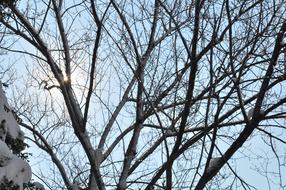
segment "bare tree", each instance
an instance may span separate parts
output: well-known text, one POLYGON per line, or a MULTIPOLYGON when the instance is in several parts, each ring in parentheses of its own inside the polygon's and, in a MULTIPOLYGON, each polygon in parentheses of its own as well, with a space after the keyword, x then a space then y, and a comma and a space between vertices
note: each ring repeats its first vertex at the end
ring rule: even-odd
POLYGON ((161 0, 147 1, 118 1, 114 0, 106 1, 86 0, 82 1, 44 0, 30 1, 21 0, 16 2, 1 1, 0 21, 5 43, 0 48, 7 52, 6 60, 18 59, 15 68, 22 77, 13 84, 13 106, 22 121, 21 125, 27 130, 26 135, 31 145, 36 145, 42 152, 40 170, 35 175, 42 179, 48 189, 148 189, 256 189, 255 177, 247 179, 244 170, 249 170, 242 164, 247 159, 257 176, 261 177, 269 188, 282 189, 286 188, 285 177, 285 82, 286 2, 282 0, 275 1, 257 0, 236 1, 222 0, 215 1, 197 0, 165 1, 161 0))

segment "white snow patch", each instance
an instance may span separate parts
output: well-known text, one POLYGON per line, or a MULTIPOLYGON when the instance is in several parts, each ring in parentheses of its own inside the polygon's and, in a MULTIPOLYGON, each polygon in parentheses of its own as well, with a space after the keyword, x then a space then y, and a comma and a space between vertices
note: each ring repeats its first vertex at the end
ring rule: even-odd
POLYGON ((103 159, 103 156, 102 149, 98 149, 98 148, 94 150, 95 155, 96 159, 98 165, 100 165, 103 159))
MULTIPOLYGON (((254 114, 254 108, 251 108, 248 112, 247 117, 249 118, 247 119, 252 119, 252 118, 254 114)), ((264 115, 265 114, 264 110, 260 109, 259 113, 260 115, 264 115)))
MULTIPOLYGON (((6 144, 6 143, 1 140, 0 141, 0 167, 2 166, 6 166, 9 160, 11 160, 13 155, 12 154, 10 150, 6 144)), ((1 171, 1 167, 0 169, 1 171)))
POLYGON ((78 182, 75 182, 72 186, 72 190, 80 190, 79 187, 79 186, 78 182))
POLYGON ((20 129, 18 124, 13 115, 12 110, 9 105, 7 101, 7 99, 4 92, 2 88, 2 84, 0 81, 0 121, 1 123, 4 119, 5 121, 5 125, 7 128, 7 133, 14 139, 18 138, 19 135, 21 130, 20 129))
POLYGON ((251 108, 248 112, 247 116, 249 120, 250 119, 253 117, 254 112, 254 108, 251 108))
POLYGON ((35 182, 33 183, 36 189, 37 190, 45 190, 44 186, 40 183, 39 182, 35 182))
POLYGON ((206 170, 206 172, 209 172, 218 167, 218 164, 221 159, 222 158, 219 157, 215 158, 211 158, 208 166, 206 170))
POLYGON ((239 81, 238 80, 236 77, 232 77, 232 81, 235 83, 239 81))
POLYGON ((19 158, 15 155, 13 155, 11 160, 9 160, 6 166, 0 168, 0 177, 1 181, 5 178, 10 181, 13 181, 14 186, 15 185, 19 185, 20 189, 21 190, 23 189, 23 183, 27 183, 30 181, 31 177, 32 174, 31 169, 27 162, 19 158))
POLYGON ((19 190, 23 190, 23 184, 28 183, 31 179, 32 171, 31 173, 31 168, 28 163, 20 158, 13 154, 8 146, 5 142, 6 134, 9 135, 10 138, 24 140, 24 133, 20 129, 18 124, 14 116, 13 111, 10 107, 8 103, 4 92, 2 88, 2 84, 0 80, 0 183, 4 182, 5 179, 13 182, 13 185, 19 185, 19 190))
POLYGON ((167 128, 165 134, 168 135, 173 135, 174 133, 174 132, 171 128, 167 128))

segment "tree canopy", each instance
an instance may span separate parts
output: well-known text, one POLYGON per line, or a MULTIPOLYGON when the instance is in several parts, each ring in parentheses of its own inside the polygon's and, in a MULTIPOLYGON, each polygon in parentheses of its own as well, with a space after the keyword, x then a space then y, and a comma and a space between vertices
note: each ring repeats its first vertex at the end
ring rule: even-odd
POLYGON ((34 155, 29 159, 34 163, 32 168, 35 178, 40 179, 47 189, 97 189, 101 190, 110 189, 195 189, 258 189, 265 188, 282 189, 286 187, 285 176, 286 156, 285 147, 285 130, 286 28, 286 1, 250 0, 241 1, 221 0, 216 1, 202 0, 187 0, 122 1, 75 0, 71 1, 53 0, 19 1, 0 2, 0 16, 1 80, 8 85, 7 94, 15 113, 21 120, 20 125, 25 129, 26 139, 34 155))

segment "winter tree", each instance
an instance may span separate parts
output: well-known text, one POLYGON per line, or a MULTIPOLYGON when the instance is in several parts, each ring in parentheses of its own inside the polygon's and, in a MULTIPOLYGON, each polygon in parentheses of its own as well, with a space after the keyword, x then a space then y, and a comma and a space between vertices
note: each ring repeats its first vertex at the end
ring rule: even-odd
POLYGON ((65 1, 61 0, 19 0, 17 1, 0 1, 1 61, 1 80, 10 86, 6 89, 11 104, 23 127, 30 147, 27 151, 32 152, 31 162, 33 174, 48 189, 87 189, 92 190, 119 189, 195 189, 282 189, 286 188, 285 109, 286 95, 285 91, 286 67, 285 59, 286 23, 286 0, 269 1, 265 0, 246 0, 242 1, 220 0, 215 1, 203 0, 164 0, 142 1, 112 0, 108 1, 86 0, 65 1))

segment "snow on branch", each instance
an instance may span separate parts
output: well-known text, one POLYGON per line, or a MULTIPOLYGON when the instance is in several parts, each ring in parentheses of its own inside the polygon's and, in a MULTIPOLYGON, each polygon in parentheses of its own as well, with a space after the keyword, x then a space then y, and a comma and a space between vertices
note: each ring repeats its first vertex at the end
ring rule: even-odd
POLYGON ((208 173, 217 168, 219 163, 221 159, 221 157, 217 157, 215 158, 211 158, 208 166, 206 170, 207 174, 208 173))
POLYGON ((25 184, 27 184, 31 179, 32 171, 31 173, 31 168, 27 162, 17 156, 25 147, 24 141, 24 133, 20 129, 15 117, 15 114, 10 107, 8 103, 4 92, 2 88, 2 84, 0 80, 0 189, 8 187, 13 187, 18 189, 23 190, 25 184))

